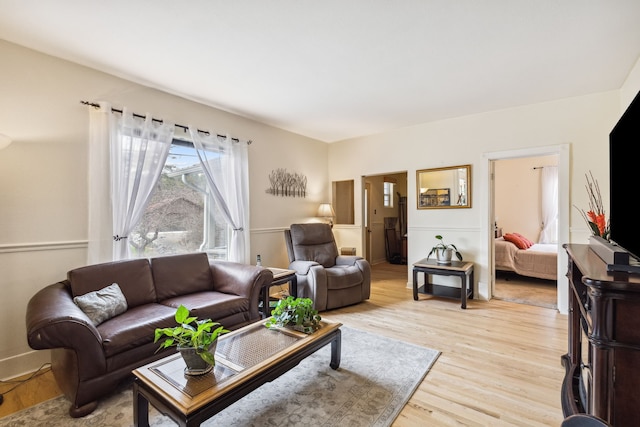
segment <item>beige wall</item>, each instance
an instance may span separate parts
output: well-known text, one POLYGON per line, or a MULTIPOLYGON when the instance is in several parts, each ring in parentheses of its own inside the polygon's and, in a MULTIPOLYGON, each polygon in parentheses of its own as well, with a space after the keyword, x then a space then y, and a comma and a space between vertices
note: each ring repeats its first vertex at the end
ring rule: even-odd
POLYGON ((282 231, 294 222, 313 221, 319 203, 330 199, 330 187, 327 170, 328 145, 128 81, 8 43, 0 40, 0 132, 13 138, 14 142, 0 153, 0 288, 0 324, 12 326, 0 329, 0 379, 35 369, 48 358, 48 352, 33 352, 26 343, 25 313, 28 300, 40 288, 65 278, 68 270, 85 264, 87 231, 87 144, 89 107, 80 104, 80 100, 111 102, 114 107, 126 107, 137 113, 150 113, 156 117, 253 141, 249 149, 251 209, 251 255, 261 254, 263 265, 284 267, 288 265, 282 231), (306 198, 277 197, 266 193, 269 173, 277 167, 304 174, 308 179, 308 193, 306 198))
MULTIPOLYGON (((521 150, 530 151, 569 145, 570 155, 570 197, 560 201, 569 210, 571 242, 587 242, 588 231, 579 214, 568 208, 572 203, 583 205, 587 203, 583 180, 584 172, 590 170, 597 176, 602 176, 601 186, 608 187, 608 162, 601 159, 608 159, 608 134, 620 116, 619 90, 595 94, 433 122, 331 144, 329 152, 329 179, 356 179, 356 187, 361 187, 361 176, 378 174, 390 170, 407 170, 410 178, 408 182, 408 258, 407 281, 410 282, 411 264, 425 257, 435 242, 433 235, 441 234, 460 249, 465 259, 475 262, 478 297, 488 299, 491 291, 490 251, 488 238, 493 220, 489 215, 490 186, 488 164, 492 153, 521 150), (472 164, 472 209, 417 210, 415 170, 456 165, 472 164)), ((356 201, 356 222, 361 224, 361 199, 356 201)), ((608 205, 608 194, 602 197, 608 205)), ((567 293, 566 285, 560 292, 567 293)))
POLYGON ((640 59, 639 57, 634 67, 629 74, 625 82, 620 90, 620 98, 621 112, 625 111, 628 106, 638 93, 640 90, 640 59))

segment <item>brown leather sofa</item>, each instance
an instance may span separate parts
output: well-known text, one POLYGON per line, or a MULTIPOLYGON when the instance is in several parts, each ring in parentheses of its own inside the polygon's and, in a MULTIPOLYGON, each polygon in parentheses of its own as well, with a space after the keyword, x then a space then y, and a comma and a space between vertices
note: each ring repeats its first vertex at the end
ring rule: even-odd
POLYGON ((297 296, 313 299, 315 310, 323 311, 359 303, 370 298, 370 288, 371 276, 370 265, 367 260, 359 256, 339 255, 333 233, 330 225, 322 223, 308 223, 304 224, 292 224, 289 229, 284 231, 287 250, 290 263, 288 268, 296 271, 297 285, 297 296))
POLYGON ((27 307, 26 320, 28 344, 34 349, 52 349, 51 360, 53 374, 60 388, 71 403, 69 412, 72 417, 82 417, 96 409, 98 399, 112 392, 121 381, 131 377, 131 370, 175 352, 175 347, 156 353, 159 345, 153 342, 155 328, 175 326, 174 313, 180 304, 185 305, 195 317, 213 319, 228 329, 236 329, 260 319, 258 305, 261 287, 273 279, 272 271, 264 268, 224 261, 210 261, 205 253, 198 253, 146 259, 126 260, 82 267, 69 271, 66 280, 45 287, 32 297, 27 307), (126 311, 95 326, 86 314, 74 302, 74 297, 105 288, 113 283, 117 283, 126 299, 127 307, 126 311))

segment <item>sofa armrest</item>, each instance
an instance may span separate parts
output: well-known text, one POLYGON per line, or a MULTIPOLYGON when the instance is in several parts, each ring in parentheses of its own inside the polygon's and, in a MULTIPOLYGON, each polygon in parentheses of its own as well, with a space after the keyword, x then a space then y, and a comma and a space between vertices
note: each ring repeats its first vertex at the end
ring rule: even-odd
POLYGON ((247 298, 250 304, 250 315, 252 319, 260 319, 260 314, 258 311, 258 307, 262 288, 273 281, 273 274, 271 270, 261 267, 229 261, 213 260, 209 262, 213 277, 213 290, 220 292, 241 296, 247 298))
POLYGON ((106 369, 106 363, 102 345, 102 339, 100 333, 83 311, 73 302, 70 290, 66 282, 59 282, 41 289, 30 300, 27 306, 26 317, 27 340, 30 347, 37 350, 44 349, 66 348, 74 350, 78 356, 79 372, 84 374, 101 373, 106 369))

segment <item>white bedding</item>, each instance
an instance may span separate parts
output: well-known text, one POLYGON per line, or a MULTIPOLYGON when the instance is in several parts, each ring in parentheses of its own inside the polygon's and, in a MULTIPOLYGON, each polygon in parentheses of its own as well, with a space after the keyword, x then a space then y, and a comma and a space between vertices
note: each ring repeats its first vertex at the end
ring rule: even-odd
POLYGON ((557 244, 535 244, 530 248, 525 250, 518 249, 516 245, 500 237, 495 239, 495 266, 496 270, 513 271, 520 275, 551 280, 557 280, 557 244))

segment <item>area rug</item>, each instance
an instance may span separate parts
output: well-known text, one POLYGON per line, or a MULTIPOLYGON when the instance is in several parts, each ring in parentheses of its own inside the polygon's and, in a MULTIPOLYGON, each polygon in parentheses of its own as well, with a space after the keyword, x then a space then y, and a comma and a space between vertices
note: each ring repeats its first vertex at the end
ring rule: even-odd
MULTIPOLYGON (((390 426, 439 356, 438 351, 391 339, 382 336, 343 326, 342 331, 342 355, 339 370, 329 368, 330 346, 326 346, 304 360, 297 366, 277 379, 262 386, 202 424, 206 427, 219 426, 251 426, 255 427, 274 426, 390 426)), ((132 391, 129 385, 100 401, 97 409, 91 414, 81 419, 73 419, 67 414, 69 402, 62 396, 0 419, 0 426, 34 426, 63 427, 74 426, 111 427, 132 426, 132 391)), ((149 423, 153 426, 176 426, 174 422, 151 407, 149 423)))

